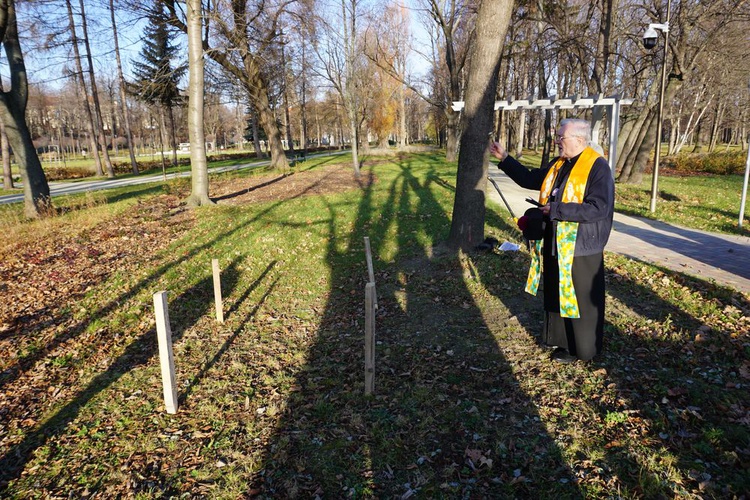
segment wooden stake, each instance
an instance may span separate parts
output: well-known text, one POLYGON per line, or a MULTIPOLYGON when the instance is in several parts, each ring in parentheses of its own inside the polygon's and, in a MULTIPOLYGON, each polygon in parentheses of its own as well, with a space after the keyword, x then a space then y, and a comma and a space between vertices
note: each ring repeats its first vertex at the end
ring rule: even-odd
POLYGON ((176 414, 178 406, 174 363, 172 345, 171 330, 169 322, 167 299, 167 291, 162 291, 153 295, 161 369, 165 404, 167 413, 172 414, 176 414))
MULTIPOLYGON (((375 282, 374 272, 372 260, 372 256, 369 237, 364 237, 364 241, 365 245, 367 266, 368 268, 369 282, 374 284, 375 282)), ((378 308, 377 297, 376 295, 373 297, 375 310, 378 308)))
POLYGON ((370 282, 366 284, 365 293, 365 391, 365 395, 371 395, 374 390, 375 360, 375 307, 374 303, 375 291, 375 283, 370 282))
POLYGON ((215 300, 216 319, 220 323, 224 323, 223 307, 223 303, 221 287, 221 280, 219 264, 218 259, 212 259, 213 280, 215 300))

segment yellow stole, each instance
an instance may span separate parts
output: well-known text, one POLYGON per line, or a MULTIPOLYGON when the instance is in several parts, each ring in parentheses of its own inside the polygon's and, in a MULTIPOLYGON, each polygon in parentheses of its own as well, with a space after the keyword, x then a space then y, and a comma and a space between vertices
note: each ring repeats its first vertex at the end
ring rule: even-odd
MULTIPOLYGON (((578 222, 562 221, 557 221, 556 237, 559 275, 560 316, 568 318, 579 318, 580 314, 572 280, 572 265, 578 228, 578 222)), ((568 203, 582 203, 589 174, 596 160, 600 155, 588 146, 581 154, 573 167, 563 190, 561 201, 568 203)), ((541 272, 542 240, 535 240, 531 246, 531 263, 527 279, 525 291, 533 295, 537 293, 541 272)), ((539 201, 542 205, 546 204, 553 188, 558 173, 564 163, 564 158, 559 158, 548 172, 544 180, 540 193, 539 201)))

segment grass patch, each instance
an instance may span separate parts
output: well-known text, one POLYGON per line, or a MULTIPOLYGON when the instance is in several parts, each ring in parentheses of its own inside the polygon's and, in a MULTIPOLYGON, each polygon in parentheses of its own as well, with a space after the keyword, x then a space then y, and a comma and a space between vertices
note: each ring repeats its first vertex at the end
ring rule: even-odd
POLYGON ((737 234, 750 236, 750 220, 746 211, 743 229, 739 228, 738 221, 743 181, 743 176, 737 175, 701 176, 691 175, 681 176, 659 175, 659 193, 656 206, 656 212, 652 214, 649 209, 651 194, 651 178, 647 177, 640 185, 617 184, 616 210, 622 213, 660 220, 685 227, 720 233, 737 234))
MULTIPOLYGON (((526 253, 454 255, 438 251, 449 228, 456 168, 434 153, 364 158, 362 183, 346 180, 351 168, 345 159, 319 159, 300 164, 293 175, 232 173, 212 178, 212 194, 222 198, 218 206, 190 211, 179 206, 190 186, 181 180, 152 191, 125 190, 91 204, 71 200, 71 210, 46 222, 18 223, 23 239, 0 249, 3 294, 9 298, 0 308, 0 349, 10 354, 0 361, 0 489, 4 497, 87 496, 158 498, 171 496, 308 498, 319 497, 526 498, 634 497, 732 497, 748 490, 750 352, 748 345, 750 305, 746 296, 698 279, 607 254, 609 296, 605 355, 592 364, 552 365, 538 339, 542 324, 541 302, 522 293, 528 264, 526 253), (167 289, 181 406, 177 415, 164 414, 151 294, 167 289), (363 349, 365 266, 363 237, 369 236, 374 254, 378 298, 375 396, 364 398, 363 349), (211 258, 220 259, 226 322, 218 325, 213 318, 211 258)), ((517 243, 519 236, 497 205, 488 210, 486 234, 517 243)))

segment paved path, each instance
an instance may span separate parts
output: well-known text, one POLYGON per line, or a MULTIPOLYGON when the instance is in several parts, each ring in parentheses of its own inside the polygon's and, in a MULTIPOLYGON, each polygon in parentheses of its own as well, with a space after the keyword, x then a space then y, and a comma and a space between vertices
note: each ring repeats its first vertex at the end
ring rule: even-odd
MULTIPOLYGON (((161 182, 164 180, 164 175, 160 173, 139 176, 110 179, 105 179, 73 181, 49 182, 50 192, 53 199, 58 196, 111 188, 161 182)), ((270 164, 270 160, 266 159, 230 166, 208 168, 209 174, 213 174, 238 170, 263 167, 270 164)), ((0 196, 0 204, 23 202, 23 193, 0 196)), ((344 154, 348 151, 332 151, 321 153, 309 154, 306 158, 344 154)), ((167 173, 167 179, 173 179, 179 177, 187 177, 191 175, 190 170, 176 173, 167 173)), ((16 187, 20 186, 19 182, 16 187)))
MULTIPOLYGON (((652 263, 673 270, 732 287, 750 295, 750 238, 740 236, 711 233, 672 225, 650 219, 634 217, 616 213, 613 230, 606 250, 624 255, 631 258, 652 263)), ((538 198, 538 191, 531 191, 519 187, 506 175, 491 164, 490 169, 490 177, 495 180, 516 217, 522 215, 531 205, 524 201, 526 197, 538 198)), ((505 206, 499 194, 492 184, 488 183, 487 191, 491 199, 505 206)))

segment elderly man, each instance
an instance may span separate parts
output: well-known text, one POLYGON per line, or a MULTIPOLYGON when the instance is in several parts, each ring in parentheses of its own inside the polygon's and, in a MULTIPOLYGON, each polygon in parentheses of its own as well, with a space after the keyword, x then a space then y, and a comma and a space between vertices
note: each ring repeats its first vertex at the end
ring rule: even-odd
POLYGON ((614 185, 612 173, 606 160, 590 147, 591 131, 589 123, 584 120, 570 119, 561 122, 555 138, 560 155, 546 167, 529 170, 509 155, 500 143, 494 141, 490 147, 491 154, 500 160, 498 167, 520 186, 529 189, 540 190, 539 203, 544 222, 543 238, 530 242, 531 263, 525 291, 535 295, 542 274, 545 317, 543 340, 546 344, 558 347, 552 352, 551 359, 558 362, 569 363, 578 359, 587 361, 602 352, 605 303, 605 278, 603 260, 603 252, 612 228, 614 200, 614 185))

